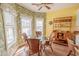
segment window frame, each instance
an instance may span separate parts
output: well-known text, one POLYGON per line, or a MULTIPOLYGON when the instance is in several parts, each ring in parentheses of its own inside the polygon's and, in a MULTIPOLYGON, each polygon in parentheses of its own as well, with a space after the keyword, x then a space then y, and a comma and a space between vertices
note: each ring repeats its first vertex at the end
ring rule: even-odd
MULTIPOLYGON (((29 26, 30 26, 31 33, 30 33, 28 38, 31 38, 32 37, 33 31, 32 31, 32 19, 33 19, 31 16, 28 16, 28 15, 20 15, 21 33, 24 33, 22 32, 22 23, 21 22, 22 22, 22 18, 26 18, 24 20, 30 20, 30 25, 29 26)), ((24 28, 27 28, 28 26, 25 26, 24 28)), ((29 24, 29 23, 28 23, 29 24)))
POLYGON ((4 10, 3 8, 3 17, 4 17, 3 23, 4 22, 4 30, 5 30, 5 33, 4 34, 5 34, 5 39, 6 39, 6 46, 7 46, 7 49, 10 48, 11 46, 14 45, 16 42, 17 41, 17 28, 16 27, 17 25, 16 25, 16 14, 14 14, 14 12, 8 8, 4 10), (6 29, 10 28, 13 29, 13 36, 14 36, 14 40, 11 41, 10 43, 7 42, 9 40, 7 39, 6 29), (10 13, 9 15, 12 16, 12 18, 14 18, 12 19, 14 21, 14 24, 9 24, 9 25, 5 24, 6 21, 5 21, 5 18, 6 18, 5 11, 6 13, 10 13), (14 20, 13 19, 14 19, 14 20))
MULTIPOLYGON (((44 18, 42 17, 36 17, 35 20, 35 31, 37 31, 36 27, 37 25, 36 24, 37 20, 40 21, 42 21, 42 27, 43 25, 41 32, 42 30, 42 37, 44 34, 44 18)), ((38 29, 38 31, 39 31, 39 30, 38 29)))

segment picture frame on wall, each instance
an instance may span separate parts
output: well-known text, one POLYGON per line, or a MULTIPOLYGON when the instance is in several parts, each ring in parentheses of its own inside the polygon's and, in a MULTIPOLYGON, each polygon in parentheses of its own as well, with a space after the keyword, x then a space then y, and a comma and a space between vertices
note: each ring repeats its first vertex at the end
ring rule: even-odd
POLYGON ((53 21, 54 19, 53 24, 54 30, 60 30, 58 29, 68 31, 72 30, 71 29, 72 20, 72 16, 68 16, 66 17, 62 17, 54 18, 53 21))

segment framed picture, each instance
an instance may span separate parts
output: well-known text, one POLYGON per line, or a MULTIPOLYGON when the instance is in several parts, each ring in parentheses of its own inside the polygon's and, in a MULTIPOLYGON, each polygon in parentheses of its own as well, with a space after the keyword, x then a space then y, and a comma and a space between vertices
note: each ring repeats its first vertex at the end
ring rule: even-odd
POLYGON ((63 30, 69 31, 71 28, 72 21, 70 20, 72 20, 72 16, 67 16, 69 17, 64 17, 54 18, 53 25, 54 30, 60 30, 58 29, 63 30))

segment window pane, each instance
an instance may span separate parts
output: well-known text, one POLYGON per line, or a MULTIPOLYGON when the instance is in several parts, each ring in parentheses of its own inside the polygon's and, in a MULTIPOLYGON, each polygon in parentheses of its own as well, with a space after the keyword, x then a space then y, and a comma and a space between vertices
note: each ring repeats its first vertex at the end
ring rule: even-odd
POLYGON ((11 13, 8 11, 3 11, 4 17, 4 19, 5 31, 6 38, 7 40, 6 39, 8 47, 11 46, 15 41, 16 43, 16 29, 15 16, 11 13))
POLYGON ((43 34, 43 19, 39 18, 37 18, 36 21, 36 31, 41 31, 43 34))
POLYGON ((9 44, 13 42, 15 38, 14 33, 14 32, 13 28, 6 28, 6 33, 7 43, 9 44))
POLYGON ((5 25, 14 25, 14 17, 10 12, 4 11, 4 19, 5 25))
POLYGON ((32 19, 28 17, 24 17, 21 19, 21 23, 22 33, 26 33, 28 37, 31 37, 32 35, 32 26, 31 25, 32 19))

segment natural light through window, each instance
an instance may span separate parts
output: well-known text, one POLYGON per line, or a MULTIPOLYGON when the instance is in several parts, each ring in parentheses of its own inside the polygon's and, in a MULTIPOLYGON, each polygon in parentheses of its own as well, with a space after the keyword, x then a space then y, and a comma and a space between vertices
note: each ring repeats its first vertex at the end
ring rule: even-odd
POLYGON ((36 31, 38 31, 42 32, 43 35, 43 18, 36 18, 36 31))
POLYGON ((14 45, 12 44, 16 42, 16 28, 15 17, 12 12, 11 13, 8 9, 8 11, 4 10, 3 12, 4 16, 4 20, 5 32, 7 45, 9 46, 14 45))
POLYGON ((27 17, 22 17, 21 19, 21 23, 22 33, 26 33, 29 38, 32 36, 32 23, 31 25, 32 21, 32 18, 25 16, 27 17))

